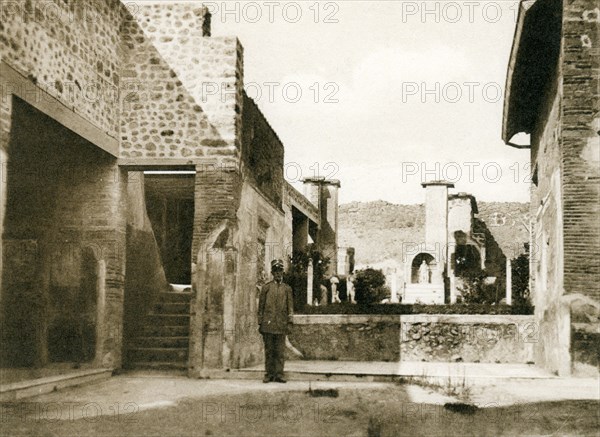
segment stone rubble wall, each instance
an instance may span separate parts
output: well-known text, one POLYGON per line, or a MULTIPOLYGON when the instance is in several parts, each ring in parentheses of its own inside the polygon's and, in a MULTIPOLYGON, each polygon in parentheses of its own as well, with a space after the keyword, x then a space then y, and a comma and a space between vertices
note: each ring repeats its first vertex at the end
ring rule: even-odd
POLYGON ((539 334, 533 316, 520 316, 422 315, 389 316, 385 315, 320 315, 316 316, 296 315, 293 330, 289 337, 291 343, 304 355, 304 359, 352 361, 412 361, 445 362, 516 363, 533 363, 533 349, 539 334))
MULTIPOLYGON (((0 50, 2 61, 8 64, 71 109, 113 137, 117 137, 119 132, 120 26, 124 6, 117 0, 86 2, 82 1, 58 2, 26 0, 19 2, 2 2, 0 9, 0 50)), ((44 98, 40 95, 33 98, 44 98)))
POLYGON ((164 5, 136 4, 128 20, 123 21, 122 34, 124 44, 123 91, 123 108, 121 158, 134 158, 136 162, 144 162, 144 158, 153 159, 177 158, 196 162, 209 160, 217 164, 237 165, 241 147, 241 125, 243 73, 243 49, 235 37, 210 37, 210 16, 205 8, 195 2, 164 5))

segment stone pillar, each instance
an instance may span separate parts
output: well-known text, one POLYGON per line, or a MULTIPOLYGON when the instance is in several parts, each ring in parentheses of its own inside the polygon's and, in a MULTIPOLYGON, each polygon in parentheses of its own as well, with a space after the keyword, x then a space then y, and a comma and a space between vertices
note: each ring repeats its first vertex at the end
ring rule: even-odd
MULTIPOLYGON (((437 273, 442 272, 440 284, 444 282, 443 273, 444 269, 451 276, 452 275, 451 260, 451 252, 455 247, 449 248, 448 223, 448 188, 455 188, 452 183, 444 181, 432 181, 421 184, 426 190, 426 201, 425 240, 426 250, 434 255, 437 264, 438 272, 432 273, 436 280, 440 279, 437 273)), ((450 296, 451 304, 456 301, 455 281, 450 277, 450 296)))
POLYGON ((238 326, 239 318, 239 314, 236 314, 235 301, 236 284, 237 276, 237 253, 236 249, 232 247, 228 247, 223 251, 225 276, 223 279, 223 306, 222 321, 223 333, 222 356, 222 365, 224 369, 229 370, 235 362, 235 358, 238 353, 236 341, 235 337, 235 333, 244 328, 243 326, 238 326))
POLYGON ((455 304, 457 300, 456 284, 456 280, 454 276, 452 274, 449 279, 450 283, 450 304, 455 304))
POLYGON ((309 240, 309 222, 308 218, 304 217, 300 220, 299 218, 298 220, 294 219, 293 222, 296 225, 293 225, 292 242, 293 251, 297 250, 302 251, 306 250, 307 245, 309 240))
POLYGON ((512 270, 511 261, 508 257, 506 260, 506 304, 508 305, 512 305, 512 270))
POLYGON ((428 251, 435 251, 435 257, 438 263, 447 261, 448 233, 448 188, 455 188, 452 183, 441 181, 424 182, 422 185, 426 190, 426 204, 425 243, 428 251))
POLYGON ((395 268, 391 276, 391 302, 394 303, 398 303, 399 301, 398 297, 397 282, 397 272, 395 268))
POLYGON ((97 310, 96 327, 96 339, 95 366, 102 367, 103 351, 103 345, 106 337, 105 332, 106 331, 104 321, 105 317, 106 297, 106 263, 104 259, 97 261, 97 278, 96 276, 97 284, 96 292, 97 303, 96 312, 97 310))
POLYGON ((325 179, 324 177, 314 177, 312 178, 307 178, 303 179, 303 188, 304 196, 318 209, 320 209, 320 203, 322 183, 325 179))
POLYGON ((339 180, 327 180, 323 177, 314 177, 303 179, 305 196, 319 209, 321 223, 317 238, 317 245, 326 257, 330 258, 328 269, 325 274, 329 276, 338 276, 338 249, 337 245, 338 221, 338 191, 341 185, 339 180))
POLYGON ((313 263, 312 259, 309 259, 308 263, 307 274, 307 304, 309 305, 313 305, 313 290, 314 270, 313 263))
MULTIPOLYGON (((1 288, 2 280, 3 258, 3 246, 4 224, 4 218, 6 206, 6 194, 7 176, 6 172, 7 168, 7 154, 0 143, 0 312, 2 308, 2 286, 1 288)), ((3 131, 1 135, 4 135, 3 131)))

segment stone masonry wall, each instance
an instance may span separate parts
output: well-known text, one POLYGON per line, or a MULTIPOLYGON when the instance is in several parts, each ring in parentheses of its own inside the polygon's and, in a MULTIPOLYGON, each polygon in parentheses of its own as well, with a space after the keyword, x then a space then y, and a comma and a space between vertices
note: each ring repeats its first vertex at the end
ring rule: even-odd
MULTIPOLYGON (((150 4, 136 4, 131 9, 131 18, 123 21, 122 35, 126 49, 123 75, 129 82, 123 104, 122 143, 121 156, 140 162, 140 158, 178 158, 196 162, 206 157, 220 164, 225 156, 237 157, 241 148, 241 125, 243 69, 243 50, 235 37, 210 37, 210 14, 199 2, 154 5, 150 4)), ((227 163, 236 166, 237 160, 225 159, 227 163)))
POLYGON ((532 316, 419 316, 401 316, 401 361, 449 361, 511 363, 534 363, 534 346, 540 336, 532 316))
POLYGON ((0 52, 4 61, 77 113, 116 139, 119 129, 119 81, 120 23, 122 16, 122 6, 119 0, 109 0, 101 2, 67 1, 55 2, 27 0, 19 2, 3 2, 0 6, 0 52))
POLYGON ((346 316, 332 315, 296 315, 294 319, 294 326, 289 338, 292 344, 303 354, 305 359, 371 361, 416 361, 439 362, 457 361, 489 363, 497 362, 510 363, 527 363, 533 361, 533 347, 538 338, 538 332, 532 316, 406 315, 402 316, 366 315, 346 316))

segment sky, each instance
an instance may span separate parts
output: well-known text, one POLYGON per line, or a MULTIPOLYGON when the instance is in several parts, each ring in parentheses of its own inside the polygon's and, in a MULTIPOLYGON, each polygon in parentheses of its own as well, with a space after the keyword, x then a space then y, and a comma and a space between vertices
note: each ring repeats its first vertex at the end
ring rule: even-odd
POLYGON ((214 36, 236 35, 244 48, 244 81, 247 94, 254 98, 285 146, 285 171, 287 180, 302 191, 302 177, 324 176, 341 180, 340 202, 384 200, 394 203, 423 203, 425 194, 420 182, 443 178, 454 183, 456 192, 469 192, 482 201, 529 201, 529 149, 520 150, 504 145, 501 139, 503 99, 507 66, 516 23, 517 1, 442 1, 232 2, 203 2, 212 12, 212 32, 214 36))

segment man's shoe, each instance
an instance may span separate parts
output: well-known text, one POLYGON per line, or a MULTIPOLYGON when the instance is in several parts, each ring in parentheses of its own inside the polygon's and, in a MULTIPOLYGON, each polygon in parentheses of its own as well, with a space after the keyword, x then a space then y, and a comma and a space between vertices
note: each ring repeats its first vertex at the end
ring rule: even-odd
POLYGON ((273 381, 273 378, 266 376, 264 377, 262 382, 264 383, 268 383, 273 381))
POLYGON ((284 378, 278 377, 277 376, 274 380, 274 382, 282 383, 286 383, 287 382, 284 378))

